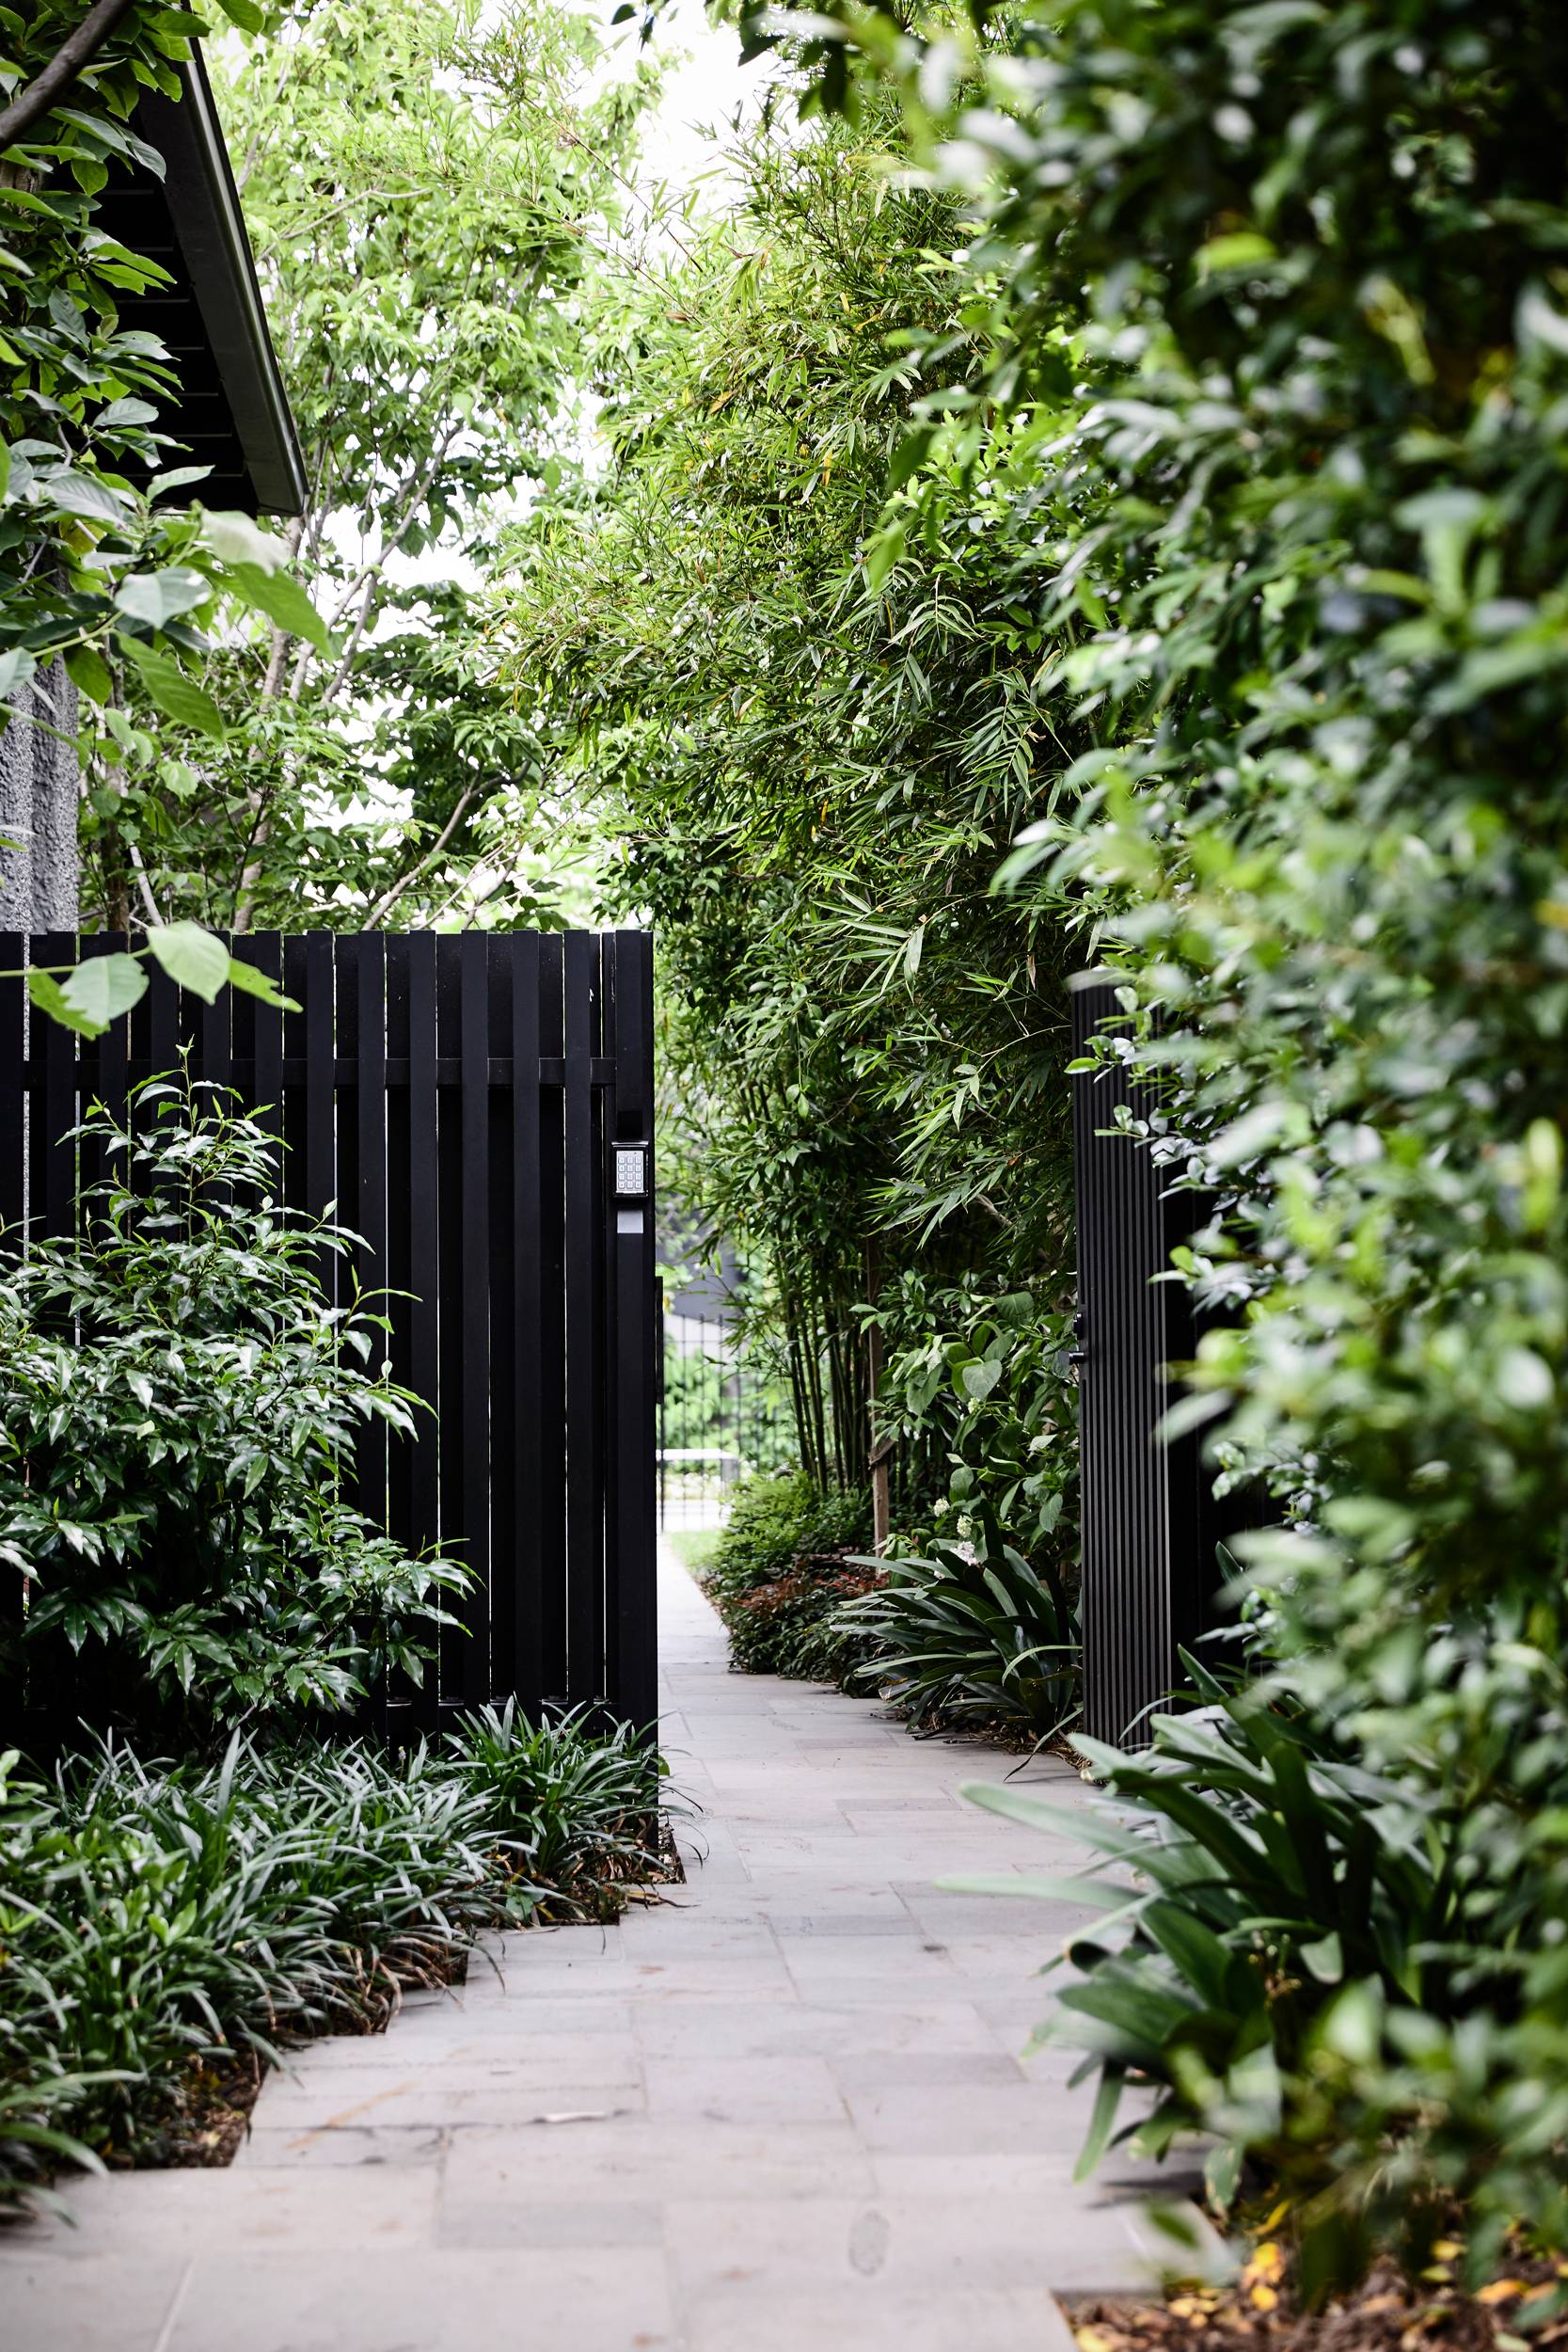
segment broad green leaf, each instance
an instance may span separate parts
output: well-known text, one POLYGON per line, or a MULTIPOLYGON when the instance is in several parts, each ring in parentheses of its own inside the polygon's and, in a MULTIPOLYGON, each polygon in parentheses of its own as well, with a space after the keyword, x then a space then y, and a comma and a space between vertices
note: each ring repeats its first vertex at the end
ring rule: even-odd
POLYGON ((204 542, 226 565, 251 565, 267 574, 276 573, 287 560, 287 550, 282 542, 248 516, 241 512, 208 511, 201 519, 201 536, 204 542))
POLYGON ((1206 1923, 1166 1898, 1151 1902, 1142 1914, 1142 1924, 1207 2006, 1220 2008, 1226 2004, 1233 1955, 1221 1939, 1206 1923))
POLYGON ((903 552, 907 534, 907 523, 900 517, 883 527, 872 539, 865 560, 865 578, 868 590, 874 597, 880 594, 894 567, 903 552))
POLYGON ((292 1011, 299 1010, 300 1007, 296 1001, 281 993, 277 984, 270 977, 237 958, 230 957, 227 976, 229 985, 242 993, 248 993, 268 1004, 292 1011))
POLYGON ((171 490, 189 485, 208 478, 212 471, 212 467, 203 465, 192 465, 168 469, 155 474, 148 485, 148 498, 154 500, 171 490))
POLYGON ((169 621, 209 600, 214 593, 211 582, 200 573, 182 566, 172 566, 157 573, 131 575, 122 580, 115 593, 115 607, 130 618, 160 629, 169 621))
POLYGON ((1318 2029, 1322 2041, 1328 2049, 1354 2065, 1370 2065, 1375 2060, 1380 2044, 1386 2002, 1382 1985, 1374 1979, 1362 1979, 1346 1984, 1324 2014, 1318 2029))
POLYGON ((168 657, 135 639, 123 636, 119 640, 120 650, 137 671, 150 699, 166 716, 216 740, 226 739, 228 727, 214 699, 168 657))
POLYGON ((34 675, 37 666, 34 655, 24 647, 12 646, 0 653, 0 701, 15 695, 34 675))
POLYGON ((283 630, 304 638, 325 651, 331 643, 326 626, 299 581, 283 569, 269 571, 249 563, 230 565, 228 580, 245 602, 260 611, 283 630))
POLYGON ((1312 1977, 1319 1982, 1331 1985, 1338 1982, 1343 1976, 1343 1958, 1340 1938, 1338 1931, 1331 1931, 1322 1938, 1302 1944, 1299 1948, 1301 1960, 1312 1977))
POLYGON ((1125 2078, 1125 2067, 1110 2060, 1102 2067, 1087 2134, 1074 2169, 1073 2180, 1083 2182, 1092 2175, 1109 2144, 1125 2078))
POLYGON ((140 164, 161 181, 165 178, 165 165, 158 152, 104 112, 90 115, 72 106, 55 105, 53 110, 56 116, 85 134, 90 141, 103 144, 140 164))
POLYGON ((1048 1874, 994 1872, 944 1877, 936 1883, 942 1890, 996 1896, 1017 1896, 1105 1912, 1119 1909, 1137 1898, 1137 1890, 1097 1877, 1077 1878, 1067 1874, 1048 1874))
POLYGON ((63 1025, 87 1036, 100 1035, 107 1024, 97 1020, 71 1001, 66 995, 59 981, 52 974, 33 968, 27 975, 27 990, 30 1000, 37 1008, 63 1025))
POLYGON ((60 990, 61 1002, 80 1015, 95 1034, 102 1032, 113 1020, 133 1008, 146 992, 149 979, 143 963, 138 957, 121 953, 85 959, 68 977, 60 990))
POLYGON ((1204 2172, 1205 2186, 1211 2201, 1221 2215, 1227 2213, 1235 2199, 1239 2187, 1245 2151, 1240 2143, 1231 2141, 1217 2144, 1205 2158, 1204 2172))
POLYGON ((1209 277, 1219 271, 1255 268, 1277 259, 1276 249, 1269 238, 1258 232, 1244 230, 1231 232, 1215 237, 1200 247, 1195 259, 1199 277, 1209 277))
POLYGON ((121 397, 110 402, 93 420, 94 429, 154 424, 159 413, 155 406, 146 401, 131 397, 121 397))
POLYGON ((63 469, 38 479, 46 502, 60 512, 94 521, 119 525, 129 520, 132 511, 128 500, 94 476, 73 469, 63 469))
POLYGON ((113 677, 97 650, 89 644, 80 644, 68 650, 64 657, 67 673, 77 688, 101 707, 110 704, 113 692, 113 677))
POLYGON ((920 426, 906 432, 895 446, 889 466, 887 486, 891 492, 901 487, 919 470, 930 448, 934 430, 928 426, 920 426))
POLYGON ((211 933, 191 921, 181 921, 148 931, 148 949, 169 977, 211 1004, 229 978, 230 959, 227 946, 211 933))
POLYGON ((1284 2096, 1278 2058, 1273 2045, 1263 2042, 1244 2052, 1228 2071, 1226 2083, 1233 2099, 1245 2112, 1248 2136, 1262 2139, 1275 2135, 1279 2128, 1284 2096))

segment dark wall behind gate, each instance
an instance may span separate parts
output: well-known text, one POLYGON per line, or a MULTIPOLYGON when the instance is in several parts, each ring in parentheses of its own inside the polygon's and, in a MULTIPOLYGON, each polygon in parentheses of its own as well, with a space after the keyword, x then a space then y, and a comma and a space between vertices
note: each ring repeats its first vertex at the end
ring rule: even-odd
MULTIPOLYGON (((462 1633, 444 1639, 438 1680, 392 1698, 393 1720, 434 1729, 442 1710, 515 1692, 522 1704, 600 1699, 639 1724, 655 1720, 654 1483, 655 1340, 652 1211, 652 940, 643 932, 602 934, 257 934, 232 942, 233 952, 278 980, 303 1009, 288 1015, 228 990, 209 1008, 152 971, 148 995, 101 1040, 86 1041, 28 1009, 22 981, 0 979, 0 1225, 16 1225, 25 1207, 35 1234, 71 1230, 78 1147, 63 1139, 95 1095, 121 1117, 130 1085, 175 1067, 183 1045, 193 1078, 232 1088, 281 1139, 283 1199, 302 1210, 326 1209, 364 1238, 354 1270, 364 1290, 388 1290, 392 1375, 433 1406, 414 1441, 374 1427, 360 1440, 354 1499, 413 1552, 432 1548, 464 1562, 475 1578, 462 1633)), ((0 935, 0 968, 74 961, 75 937, 0 935)), ((106 935, 79 943, 85 956, 124 946, 106 935)), ((345 1304, 353 1277, 332 1269, 345 1304)))

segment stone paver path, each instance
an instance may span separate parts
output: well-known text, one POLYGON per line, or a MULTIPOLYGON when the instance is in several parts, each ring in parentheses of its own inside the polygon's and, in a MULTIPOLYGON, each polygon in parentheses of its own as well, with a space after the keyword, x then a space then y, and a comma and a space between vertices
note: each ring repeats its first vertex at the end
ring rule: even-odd
MULTIPOLYGON (((1071 2352, 1053 2295, 1116 2288, 1146 2275, 1130 2168, 1087 2189, 1070 2184, 1089 2092, 1067 2089, 1068 2058, 1017 2057, 1049 1996, 1031 1978, 1073 1915, 1033 1901, 938 1892, 943 1874, 1069 1864, 1073 1858, 958 1799, 964 1778, 1004 1776, 1008 1760, 981 1748, 915 1740, 871 1704, 788 1682, 730 1676, 718 1620, 678 1568, 667 1565, 663 1630, 669 1747, 678 1781, 705 1808, 684 1839, 705 1856, 667 1905, 631 1911, 619 1928, 532 1931, 499 1940, 460 1994, 415 1999, 385 2038, 322 2042, 265 2086, 251 2136, 231 2170, 124 2176, 72 2190, 79 2228, 35 2222, 0 2233, 0 2345, 4 2352, 1071 2352)), ((1073 1803, 1073 1774, 1048 1762, 1027 1775, 1073 1803)))

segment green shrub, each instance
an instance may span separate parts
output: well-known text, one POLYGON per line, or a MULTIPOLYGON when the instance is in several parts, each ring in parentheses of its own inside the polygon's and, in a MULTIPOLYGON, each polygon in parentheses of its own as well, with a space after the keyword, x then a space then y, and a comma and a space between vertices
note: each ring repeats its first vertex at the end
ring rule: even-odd
POLYGON ((721 1534, 705 1581, 717 1600, 737 1596, 784 1574, 800 1556, 836 1553, 868 1542, 870 1534, 869 1499, 842 1489, 819 1494, 801 1472, 784 1476, 752 1477, 735 1487, 729 1517, 721 1534))
POLYGON ((869 1645, 860 1629, 844 1624, 841 1612, 848 1601, 866 1593, 875 1580, 875 1570, 831 1556, 804 1556, 781 1575, 731 1597, 722 1608, 735 1664, 743 1671, 845 1682, 864 1659, 869 1645))
POLYGON ((979 1502, 989 1505, 1007 1540, 1032 1563, 1047 1562, 1070 1581, 1076 1564, 1078 1479, 1077 1397, 1069 1361, 1073 1340, 1070 1315, 1036 1289, 1001 1292, 978 1278, 942 1287, 908 1273, 884 1299, 877 1317, 888 1354, 876 1405, 879 1428, 896 1440, 903 1460, 929 1463, 929 1473, 903 1518, 899 1549, 919 1552, 939 1535, 948 1539, 979 1502))
POLYGON ((734 1488, 728 1515, 704 1581, 718 1604, 783 1574, 804 1545, 805 1530, 816 1501, 809 1481, 799 1471, 788 1475, 755 1477, 743 1481, 734 1488))
POLYGON ((819 1557, 845 1552, 857 1546, 865 1546, 871 1539, 871 1508, 868 1494, 839 1487, 813 1497, 804 1516, 799 1549, 805 1555, 819 1557))
POLYGON ((324 2029, 373 2030, 388 2024, 404 1984, 446 1982, 480 1932, 547 1916, 612 1916, 622 1883, 659 1872, 660 1760, 646 1740, 622 1726, 597 1731, 580 1715, 531 1725, 509 1707, 466 1718, 439 1744, 395 1756, 363 1742, 264 1751, 234 1738, 221 1765, 143 1763, 121 1747, 67 1760, 49 1788, 18 1778, 15 1753, 0 1759, 0 2195, 21 2192, 70 2138, 107 2153, 157 2154, 185 2122, 193 2060, 261 2055, 324 2029))
POLYGON ((904 1460, 927 1463, 928 1474, 900 1517, 880 1578, 837 1614, 835 1629, 863 1648, 854 1679, 872 1682, 920 1724, 954 1719, 1009 1722, 1042 1740, 1062 1728, 1076 1708, 1077 1457, 1075 1392, 1069 1370, 1070 1319, 1027 1289, 1000 1294, 979 1279, 940 1289, 908 1274, 878 1312, 889 1354, 877 1405, 879 1427, 896 1439, 904 1460))
POLYGON ((727 1628, 735 1664, 742 1670, 842 1682, 865 1655, 866 1643, 855 1630, 840 1631, 835 1613, 845 1599, 866 1591, 873 1574, 844 1556, 870 1539, 868 1499, 841 1489, 819 1495, 801 1473, 785 1478, 752 1478, 739 1486, 704 1582, 727 1628))
POLYGON ((0 1666, 46 1709, 184 1745, 233 1726, 349 1708, 394 1663, 417 1678, 461 1572, 446 1562, 412 1560, 348 1504, 341 1485, 356 1431, 372 1419, 408 1431, 415 1403, 375 1366, 383 1324, 366 1306, 330 1310, 316 1271, 324 1257, 348 1261, 351 1236, 280 1209, 269 1137, 214 1093, 157 1080, 137 1089, 139 1141, 99 1114, 79 1132, 112 1159, 113 1173, 86 1197, 81 1240, 40 1243, 0 1273, 0 1559, 27 1581, 27 1606, 0 1666))

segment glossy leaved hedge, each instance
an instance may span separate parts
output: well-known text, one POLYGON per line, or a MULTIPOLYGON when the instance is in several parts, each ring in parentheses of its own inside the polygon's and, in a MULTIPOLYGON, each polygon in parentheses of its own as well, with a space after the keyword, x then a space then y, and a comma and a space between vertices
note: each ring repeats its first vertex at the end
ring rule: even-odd
MULTIPOLYGON (((1568 1723, 1565 1719, 1568 1241, 1560 1183, 1568 1063, 1568 24, 1557 9, 1433 0, 1334 7, 1066 4, 1047 24, 1006 27, 966 54, 988 101, 940 113, 943 57, 927 51, 916 114, 932 170, 973 187, 980 226, 968 253, 992 346, 887 518, 891 556, 949 528, 983 476, 1032 536, 1043 674, 1077 757, 1042 760, 1042 809, 1009 866, 1011 884, 1077 905, 1124 977, 1149 1066, 1169 1083, 1157 1149, 1218 1189, 1221 1209, 1184 1267, 1224 1324, 1203 1343, 1198 1387, 1227 1421, 1225 1454, 1267 1480, 1282 1524, 1247 1549, 1270 1688, 1322 1748, 1320 1831, 1330 1841, 1335 1789, 1381 1788, 1457 1901, 1446 1967, 1345 1964, 1339 2043, 1285 2036, 1265 2009, 1251 2039, 1275 2044, 1280 2101, 1255 2135, 1240 2073, 1146 2058, 1242 2148, 1311 2130, 1336 2161, 1309 2213, 1326 2276, 1433 2193, 1468 2204, 1481 2263, 1514 2220, 1567 2241, 1568 1723)), ((1275 1928, 1235 1916, 1228 1947, 1259 1956, 1275 1928)), ((1120 1785, 1158 1820, 1177 1809, 1132 1770, 1120 1785)), ((1293 1928, 1279 1928, 1278 1967, 1311 1978, 1293 1928)), ((1206 1784, 1243 1811, 1259 1800, 1215 1766, 1206 1784)), ((1362 1899, 1349 1858, 1335 1866, 1347 1917, 1362 1899)), ((895 75, 915 61, 889 37, 895 75)))

